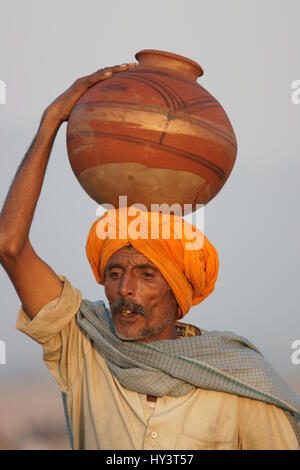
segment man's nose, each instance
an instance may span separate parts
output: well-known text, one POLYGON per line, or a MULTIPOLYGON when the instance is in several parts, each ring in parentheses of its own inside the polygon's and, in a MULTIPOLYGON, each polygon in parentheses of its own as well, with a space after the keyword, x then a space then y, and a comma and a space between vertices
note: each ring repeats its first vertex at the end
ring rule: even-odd
POLYGON ((133 274, 128 271, 127 271, 122 274, 120 281, 119 288, 119 294, 123 297, 134 296, 135 292, 135 283, 133 274))

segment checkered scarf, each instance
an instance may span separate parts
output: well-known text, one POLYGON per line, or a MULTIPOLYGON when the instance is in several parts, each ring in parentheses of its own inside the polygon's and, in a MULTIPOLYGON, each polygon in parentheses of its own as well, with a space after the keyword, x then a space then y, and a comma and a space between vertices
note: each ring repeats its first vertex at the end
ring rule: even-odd
POLYGON ((300 444, 300 400, 266 360, 257 348, 246 339, 231 332, 214 331, 208 332, 201 329, 201 333, 193 337, 185 337, 174 340, 164 340, 147 343, 135 341, 125 341, 118 338, 110 313, 103 301, 93 302, 83 299, 77 315, 77 321, 79 325, 87 334, 104 358, 111 372, 125 388, 144 394, 159 396, 167 395, 177 397, 184 395, 196 387, 235 394, 241 396, 259 400, 275 405, 283 409, 293 428, 300 444))

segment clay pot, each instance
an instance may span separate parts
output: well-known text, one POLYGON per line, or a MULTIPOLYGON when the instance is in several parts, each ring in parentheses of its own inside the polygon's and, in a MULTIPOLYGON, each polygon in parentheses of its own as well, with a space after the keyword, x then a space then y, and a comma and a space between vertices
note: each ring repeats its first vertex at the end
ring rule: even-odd
POLYGON ((203 74, 202 68, 195 62, 177 54, 156 50, 143 50, 134 55, 138 62, 136 69, 117 73, 110 78, 95 85, 77 102, 70 116, 67 129, 67 145, 70 162, 73 170, 84 190, 99 204, 109 203, 118 208, 119 195, 127 195, 127 206, 136 203, 143 203, 150 209, 151 204, 172 203, 189 204, 206 204, 220 191, 230 174, 236 159, 237 145, 234 132, 226 113, 216 99, 197 83, 197 78, 203 74))

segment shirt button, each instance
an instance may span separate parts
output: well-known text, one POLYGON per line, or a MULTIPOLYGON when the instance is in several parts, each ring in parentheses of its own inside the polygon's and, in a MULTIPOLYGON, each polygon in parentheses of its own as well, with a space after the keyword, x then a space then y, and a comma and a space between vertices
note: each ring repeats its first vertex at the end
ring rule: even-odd
POLYGON ((152 438, 156 438, 158 434, 156 432, 152 432, 151 435, 152 438))

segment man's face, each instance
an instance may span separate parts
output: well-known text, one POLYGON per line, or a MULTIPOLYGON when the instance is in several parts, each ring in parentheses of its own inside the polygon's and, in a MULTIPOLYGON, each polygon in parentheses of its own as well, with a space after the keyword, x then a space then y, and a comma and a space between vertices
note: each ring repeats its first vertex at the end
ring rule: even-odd
POLYGON ((112 255, 106 264, 104 273, 105 279, 105 292, 110 305, 110 310, 117 334, 121 339, 148 342, 165 339, 173 339, 177 338, 175 325, 177 309, 177 302, 168 284, 158 269, 142 254, 129 245, 119 250, 112 255))

